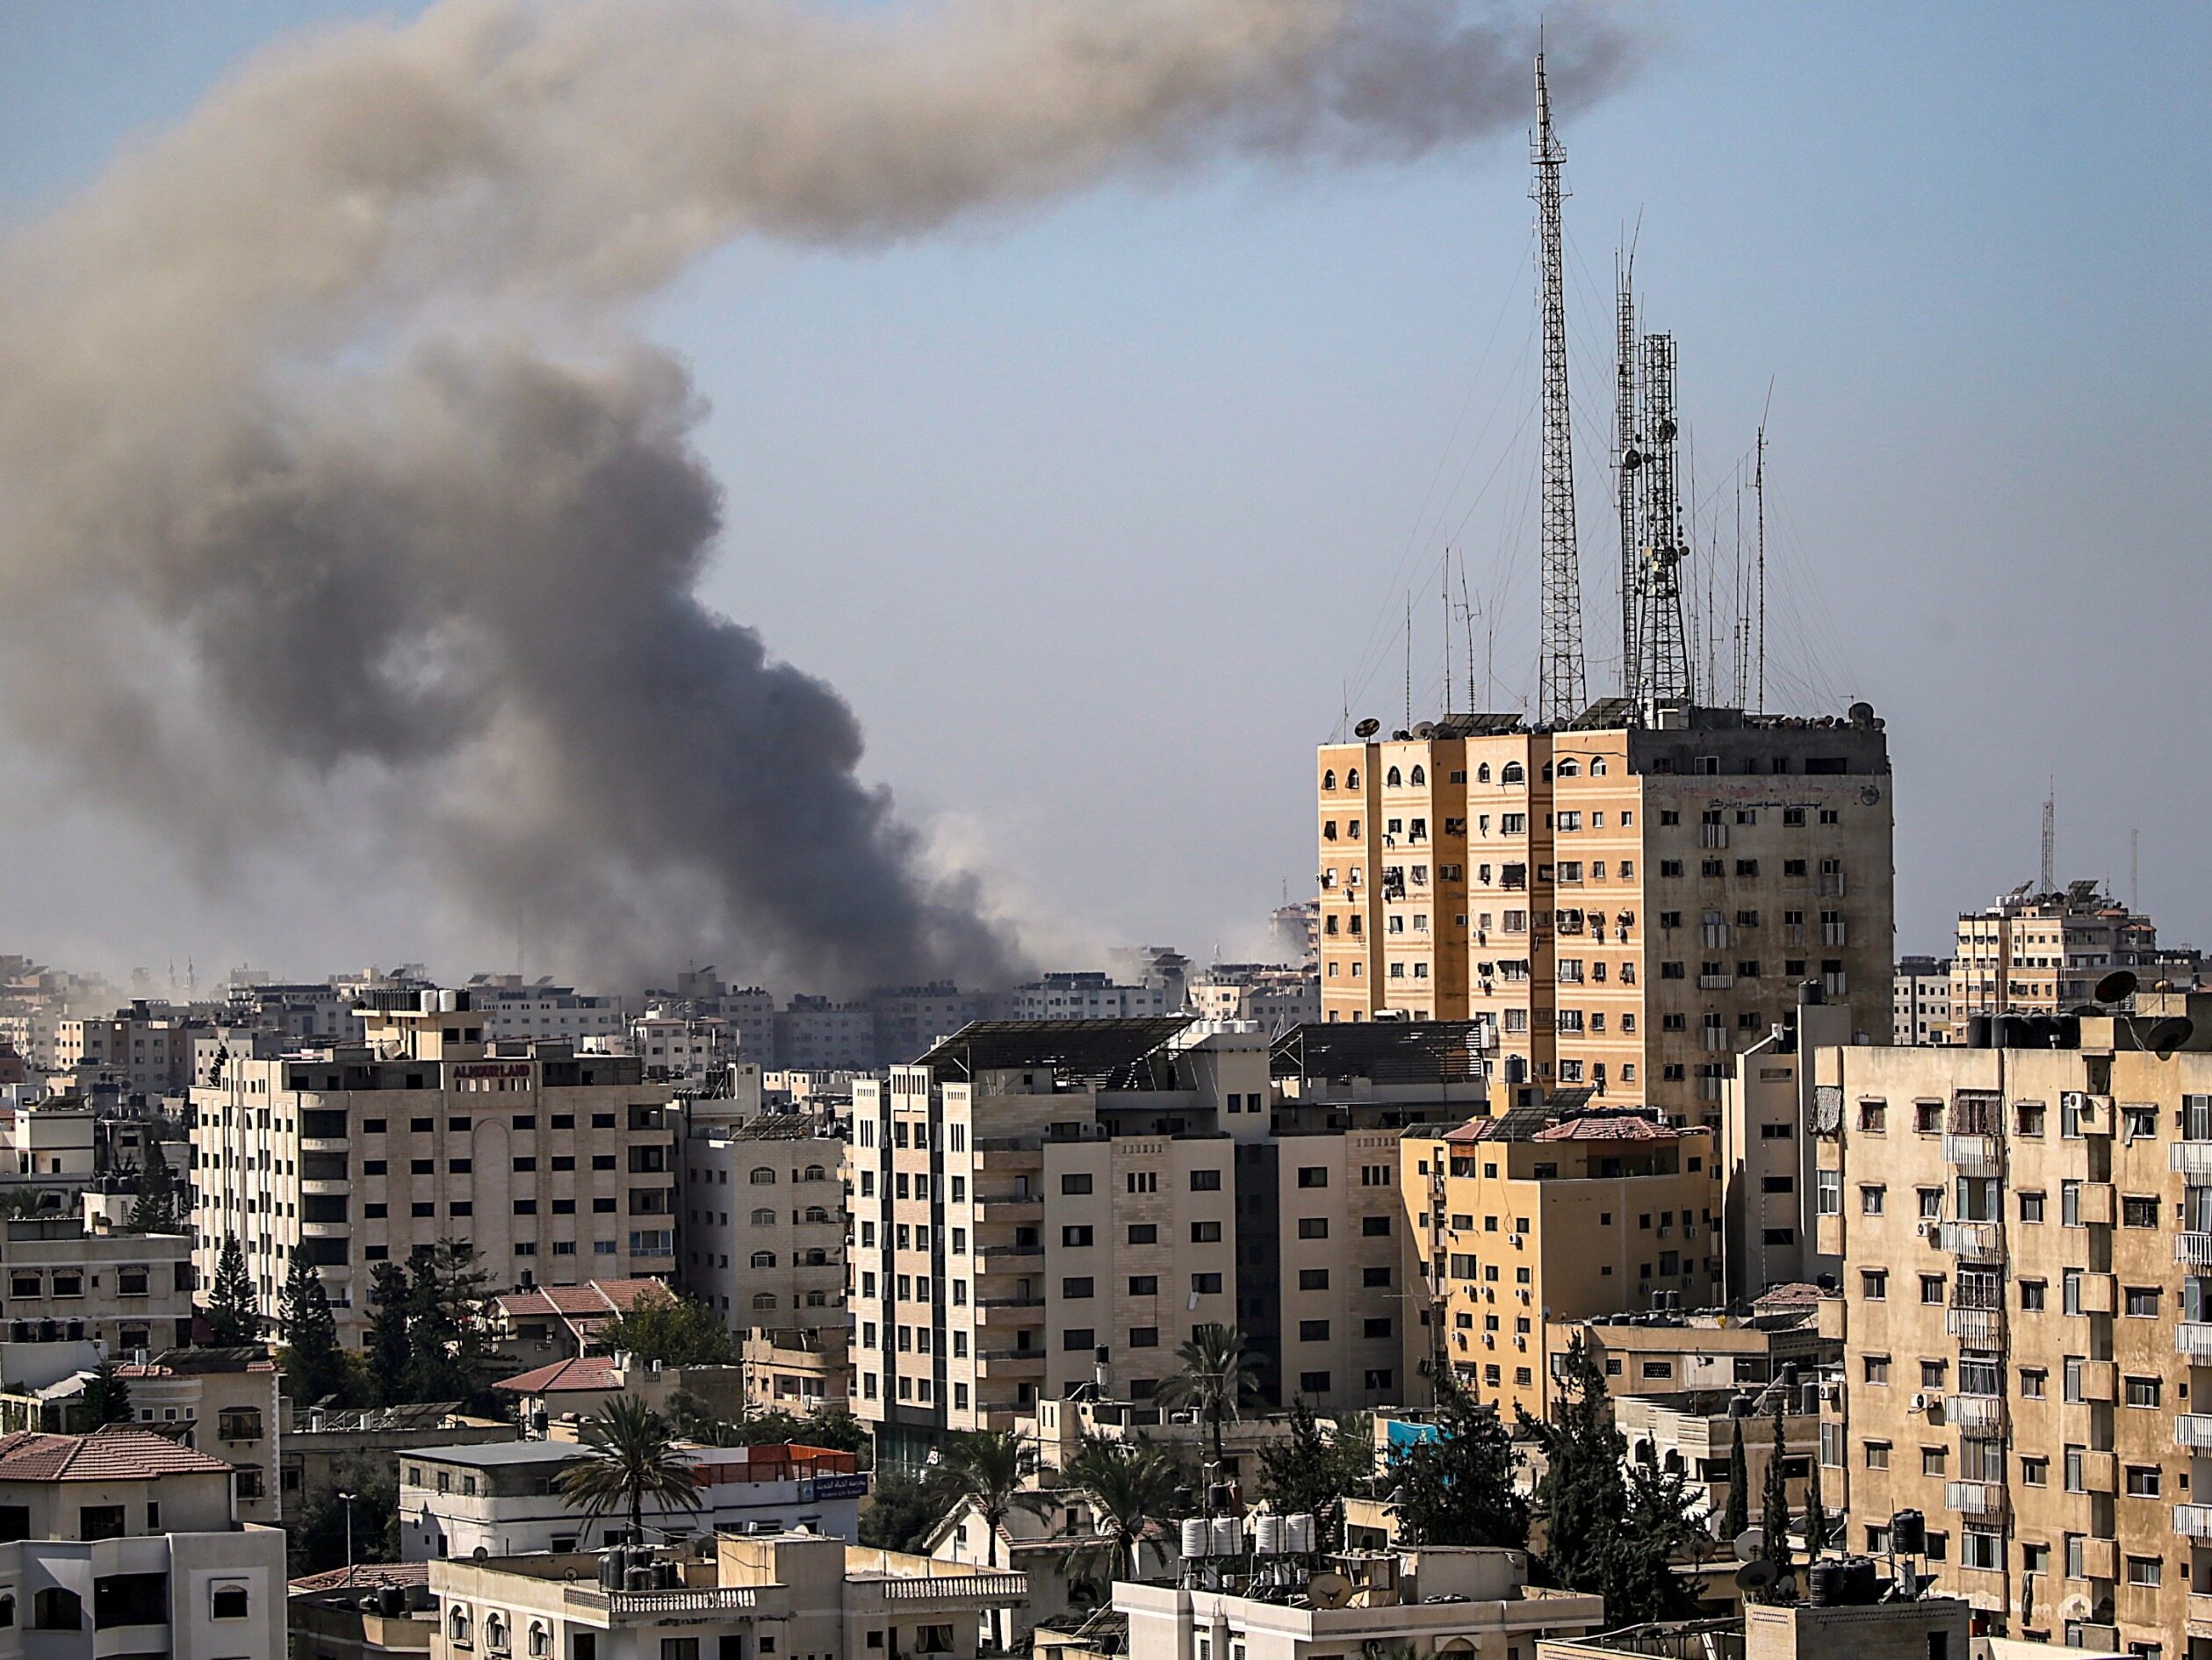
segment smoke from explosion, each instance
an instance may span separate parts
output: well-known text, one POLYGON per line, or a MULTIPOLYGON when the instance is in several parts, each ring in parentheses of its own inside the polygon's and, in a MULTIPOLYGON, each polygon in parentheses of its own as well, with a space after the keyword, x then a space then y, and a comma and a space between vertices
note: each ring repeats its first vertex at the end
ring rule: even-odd
MULTIPOLYGON (((85 794, 156 828, 212 880, 270 848, 292 857, 335 812, 360 816, 395 869, 427 869, 441 898, 502 933, 519 913, 568 962, 664 965, 688 952, 828 985, 1002 971, 1017 949, 967 884, 929 877, 887 793, 861 781, 860 725, 839 696, 694 596, 718 532, 718 491, 689 443, 702 410, 682 367, 632 332, 635 305, 731 237, 871 246, 1041 202, 1117 175, 1167 174, 1228 155, 1387 161, 1526 120, 1525 32, 1436 0, 965 0, 854 17, 772 0, 446 0, 406 26, 361 26, 285 44, 256 58, 177 128, 124 155, 83 192, 0 246, 0 624, 11 657, 4 713, 85 794)), ((1602 85, 1629 55, 1618 32, 1587 23, 1551 38, 1555 85, 1602 85)))

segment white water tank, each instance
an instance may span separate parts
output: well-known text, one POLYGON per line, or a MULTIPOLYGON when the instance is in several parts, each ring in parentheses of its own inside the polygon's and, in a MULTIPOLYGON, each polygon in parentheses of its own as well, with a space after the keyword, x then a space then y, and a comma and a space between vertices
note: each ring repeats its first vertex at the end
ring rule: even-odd
POLYGON ((1271 1512, 1260 1514, 1256 1519, 1255 1548, 1257 1554, 1263 1556, 1272 1556, 1281 1555, 1284 1549, 1285 1523, 1281 1516, 1271 1512))
POLYGON ((1309 1555, 1315 1548, 1315 1517, 1309 1512, 1297 1512, 1290 1515, 1286 1520, 1286 1548, 1293 1555, 1309 1555))
POLYGON ((1203 1557, 1208 1554, 1209 1529, 1207 1521, 1202 1518, 1185 1518, 1181 1523, 1181 1554, 1186 1560, 1203 1557))
POLYGON ((1241 1546, 1241 1525, 1235 1516, 1214 1518, 1211 1523, 1214 1555, 1221 1556, 1233 1556, 1239 1554, 1241 1546))

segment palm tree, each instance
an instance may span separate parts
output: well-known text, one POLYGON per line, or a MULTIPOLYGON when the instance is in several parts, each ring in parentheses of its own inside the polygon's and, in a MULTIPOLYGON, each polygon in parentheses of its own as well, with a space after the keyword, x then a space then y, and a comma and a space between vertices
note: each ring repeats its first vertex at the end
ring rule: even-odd
MULTIPOLYGON (((950 1436, 940 1448, 939 1467, 949 1480, 957 1501, 963 1499, 971 1504, 984 1526, 988 1563, 995 1566, 997 1535, 1010 1512, 1018 1509, 1038 1514, 1054 1506, 1053 1496, 1025 1487, 1038 1465, 1037 1453, 1015 1430, 976 1431, 950 1436)), ((992 1638, 999 1641, 998 1611, 992 1612, 992 1638)))
POLYGON ((1142 1437, 1124 1442, 1086 1434, 1062 1471, 1068 1488, 1081 1497, 1093 1513, 1095 1525, 1111 1555, 1114 1571, 1126 1567, 1129 1579, 1137 1578, 1139 1550, 1151 1524, 1170 1519, 1181 1475, 1172 1460, 1142 1437))
POLYGON ((1161 1381, 1156 1397, 1170 1410, 1195 1410, 1208 1427, 1214 1465, 1224 1463, 1224 1425, 1240 1419, 1244 1407, 1256 1404, 1259 1397, 1258 1357, 1247 1350, 1245 1335, 1235 1326, 1211 1324, 1198 1325, 1177 1353, 1183 1370, 1161 1381))
POLYGON ((645 1501, 650 1497, 663 1505, 696 1512, 702 1505, 692 1466, 682 1457, 665 1420, 635 1396, 616 1396, 581 1427, 580 1439, 591 1455, 562 1473, 556 1483, 566 1503, 584 1512, 587 1523, 619 1506, 629 1514, 631 1543, 643 1543, 645 1501))

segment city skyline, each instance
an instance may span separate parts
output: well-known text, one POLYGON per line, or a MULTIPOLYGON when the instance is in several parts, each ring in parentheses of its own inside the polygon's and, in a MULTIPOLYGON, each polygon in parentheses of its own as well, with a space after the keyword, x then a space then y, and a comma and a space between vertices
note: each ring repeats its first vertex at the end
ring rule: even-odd
MULTIPOLYGON (((647 332, 686 357, 714 409, 699 443, 727 498, 720 554, 701 592, 852 702, 869 740, 862 777, 888 783, 933 845, 977 871, 1046 967, 1138 938, 1243 956, 1282 888, 1307 896, 1306 753, 1351 714, 1402 717, 1404 590, 1415 588, 1414 714, 1437 712, 1442 676, 1434 560, 1448 539, 1465 560, 1509 709, 1534 693, 1533 449, 1466 437, 1495 408, 1507 429, 1536 401, 1524 154, 1511 126, 1408 165, 1271 170, 1233 161, 1171 182, 1112 184, 1034 214, 857 257, 744 245, 709 259, 650 307, 647 332)), ((1769 706, 1827 715, 1863 696, 1887 722, 1897 761, 1899 949, 1943 949, 1954 918, 2035 872, 2037 806, 2056 776, 2061 877, 2100 876, 2129 898, 2129 831, 2142 829, 2141 901, 2174 941, 2206 932, 2184 876, 2204 845, 2194 781, 2167 765, 2157 705, 2187 702, 2187 553, 2175 479, 2204 418, 2185 392, 2206 336, 2185 298, 2190 229, 2151 210, 2204 119, 2173 97, 2188 50, 2150 51, 2152 39, 2204 26, 2180 11, 2091 27, 2052 11, 2000 37, 1967 11, 1884 31, 1733 12, 1675 15, 1610 97, 1560 105, 1574 285, 1603 289, 1615 227, 1643 213, 1638 268, 1652 323, 1675 331, 1711 517, 1768 399, 1776 591, 1798 618, 1776 627, 1769 706), (2085 639, 2126 653, 2127 721, 2107 694, 2053 697, 2047 682, 2082 679, 2085 639), (2073 573, 2092 559, 2110 579, 2093 595, 2073 573)), ((119 971, 174 955, 299 968, 429 956, 438 969, 509 965, 516 942, 436 914, 407 880, 364 882, 375 848, 323 841, 308 857, 255 855, 200 890, 158 836, 118 831, 11 754, 12 858, 66 874, 22 901, 23 942, 54 960, 119 971)), ((9 147, 0 191, 14 225, 90 179, 119 141, 178 117, 238 54, 311 8, 250 9, 157 69, 158 31, 136 42, 36 13, 12 61, 41 141, 9 147), (112 82, 66 112, 54 96, 112 59, 112 82)), ((1589 295, 1569 287, 1592 690, 1608 685, 1602 427, 1609 372, 1589 295)), ((534 951, 528 916, 516 927, 530 970, 589 980, 594 966, 534 951)))

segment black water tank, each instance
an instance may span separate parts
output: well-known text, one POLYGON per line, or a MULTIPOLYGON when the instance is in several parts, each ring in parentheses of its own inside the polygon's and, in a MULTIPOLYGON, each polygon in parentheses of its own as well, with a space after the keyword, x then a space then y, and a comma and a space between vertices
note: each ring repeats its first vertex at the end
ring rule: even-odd
POLYGON ((1845 1563, 1831 1559, 1825 1559, 1812 1563, 1809 1571, 1809 1599, 1812 1606, 1826 1607, 1843 1606, 1847 1596, 1847 1568, 1845 1563))
POLYGON ((1893 1513, 1890 1522, 1891 1549, 1898 1555, 1919 1555, 1926 1553, 1927 1537, 1924 1514, 1917 1510, 1905 1510, 1893 1513))
POLYGON ((1985 1049, 1992 1047, 1994 1021, 1988 1014, 1970 1014, 1965 1021, 1966 1046, 1974 1049, 1985 1049))
POLYGON ((385 1618, 398 1618, 406 1613, 406 1598, 404 1591, 397 1585, 387 1584, 379 1588, 378 1593, 378 1613, 385 1618))
POLYGON ((1850 1606, 1870 1606, 1877 1600, 1878 1586, 1875 1565, 1870 1558, 1852 1556, 1845 1561, 1845 1602, 1850 1606))
POLYGON ((623 1552, 618 1548, 607 1548, 601 1552, 598 1562, 598 1584, 602 1591, 614 1591, 623 1588, 625 1564, 623 1552))

